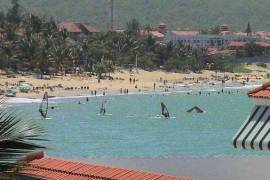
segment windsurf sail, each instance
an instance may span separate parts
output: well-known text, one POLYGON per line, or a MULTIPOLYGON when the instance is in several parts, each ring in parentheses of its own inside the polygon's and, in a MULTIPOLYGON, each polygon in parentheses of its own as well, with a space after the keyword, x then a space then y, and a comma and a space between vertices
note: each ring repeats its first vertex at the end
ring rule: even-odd
POLYGON ((39 107, 39 111, 42 117, 45 118, 47 117, 48 107, 48 94, 46 91, 43 97, 42 101, 39 107))
POLYGON ((200 108, 197 106, 194 107, 186 111, 189 113, 195 112, 198 113, 203 113, 204 111, 200 108))
POLYGON ((106 101, 103 101, 101 106, 100 113, 101 115, 105 115, 106 114, 106 110, 105 105, 106 101))
POLYGON ((161 109, 162 115, 166 118, 170 118, 170 115, 168 110, 166 106, 162 101, 161 104, 161 109))

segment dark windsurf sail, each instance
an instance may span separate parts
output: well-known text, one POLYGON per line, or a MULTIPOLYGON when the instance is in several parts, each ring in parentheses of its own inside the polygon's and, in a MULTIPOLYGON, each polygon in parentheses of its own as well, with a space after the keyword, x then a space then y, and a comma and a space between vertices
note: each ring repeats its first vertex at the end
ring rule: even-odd
POLYGON ((43 97, 42 101, 39 107, 39 111, 42 117, 45 118, 47 117, 48 107, 48 94, 46 91, 43 97))
POLYGON ((106 114, 106 110, 105 105, 106 101, 103 101, 101 106, 100 113, 101 115, 105 115, 106 114))
POLYGON ((189 113, 195 112, 198 113, 203 113, 204 111, 200 108, 197 106, 194 107, 186 111, 189 113))
POLYGON ((168 110, 166 106, 162 101, 161 104, 161 109, 162 115, 166 118, 170 118, 170 115, 168 110))

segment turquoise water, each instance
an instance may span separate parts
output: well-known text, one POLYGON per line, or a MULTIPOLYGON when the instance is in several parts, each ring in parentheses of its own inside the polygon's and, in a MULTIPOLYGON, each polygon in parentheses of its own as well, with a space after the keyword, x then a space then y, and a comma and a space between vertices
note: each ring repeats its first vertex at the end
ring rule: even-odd
POLYGON ((49 148, 46 153, 51 156, 67 158, 110 157, 155 157, 178 156, 220 156, 264 155, 268 152, 250 151, 234 149, 231 144, 231 139, 237 130, 249 114, 253 105, 245 93, 223 94, 219 94, 212 92, 210 96, 204 94, 200 95, 175 94, 165 95, 146 95, 112 96, 91 98, 87 104, 85 98, 79 99, 66 99, 50 100, 50 104, 56 107, 54 110, 49 110, 49 119, 43 120, 38 112, 38 108, 39 104, 35 103, 31 104, 12 104, 25 116, 39 122, 48 132, 47 138, 51 141, 46 144, 49 148), (173 118, 168 120, 160 117, 160 102, 162 101, 166 104, 173 118), (196 105, 207 111, 202 114, 192 114, 186 113, 186 110, 196 105), (101 104, 103 100, 107 100, 106 107, 108 115, 103 117, 98 114, 101 104), (80 100, 82 104, 76 103, 80 100))

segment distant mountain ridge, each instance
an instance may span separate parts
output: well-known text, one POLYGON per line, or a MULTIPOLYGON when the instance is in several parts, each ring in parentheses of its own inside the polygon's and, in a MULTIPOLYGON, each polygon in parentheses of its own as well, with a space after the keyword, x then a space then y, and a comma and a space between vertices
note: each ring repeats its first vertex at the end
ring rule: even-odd
MULTIPOLYGON (((180 28, 184 29, 195 29, 199 30, 225 23, 227 24, 235 30, 245 30, 247 23, 250 22, 253 29, 270 31, 270 7, 269 0, 115 0, 115 23, 118 28, 124 27, 126 22, 133 17, 137 18, 142 24, 151 24, 151 26, 156 26, 159 22, 163 22, 167 24, 169 28, 174 29, 180 28)), ((25 11, 29 11, 46 17, 53 16, 56 20, 63 21, 87 22, 104 30, 108 27, 109 19, 109 0, 19 0, 23 6, 25 11)), ((6 10, 10 5, 10 0, 0 0, 0 10, 6 10)))

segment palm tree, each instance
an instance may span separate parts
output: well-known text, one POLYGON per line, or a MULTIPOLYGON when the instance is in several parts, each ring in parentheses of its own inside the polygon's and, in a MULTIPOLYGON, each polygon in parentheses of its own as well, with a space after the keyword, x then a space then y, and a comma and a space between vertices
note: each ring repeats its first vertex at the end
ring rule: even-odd
POLYGON ((36 124, 29 120, 24 120, 20 118, 13 112, 9 109, 4 108, 3 105, 4 101, 3 98, 0 101, 1 106, 0 107, 0 177, 4 177, 11 174, 13 175, 16 173, 17 167, 20 165, 17 160, 21 158, 25 155, 38 149, 45 148, 44 146, 38 145, 35 143, 38 141, 45 141, 41 137, 46 132, 36 124))
POLYGON ((18 44, 19 46, 20 52, 20 56, 19 54, 21 61, 22 59, 22 66, 29 70, 33 71, 35 69, 37 61, 38 54, 39 42, 34 36, 34 34, 30 33, 32 34, 29 34, 25 37, 20 40, 18 44))

